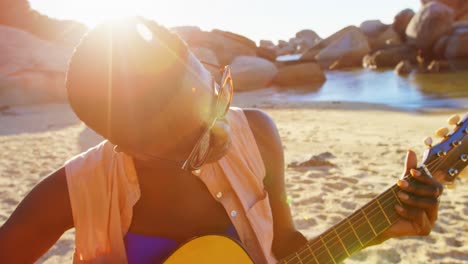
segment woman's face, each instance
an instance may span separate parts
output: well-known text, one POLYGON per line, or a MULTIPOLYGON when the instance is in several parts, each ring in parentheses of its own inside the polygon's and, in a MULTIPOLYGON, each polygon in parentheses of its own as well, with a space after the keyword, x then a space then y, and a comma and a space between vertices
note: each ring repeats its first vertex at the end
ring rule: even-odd
MULTIPOLYGON (((213 80, 211 75, 198 60, 190 52, 188 58, 186 65, 187 69, 183 77, 182 86, 169 103, 167 107, 154 123, 160 135, 156 143, 149 146, 145 152, 152 153, 156 156, 167 159, 181 161, 185 161, 206 128, 212 124, 215 118, 214 113, 214 109, 217 98, 214 92, 213 80)), ((216 121, 210 131, 211 138, 210 143, 210 153, 205 163, 213 162, 224 156, 230 144, 230 127, 226 119, 216 121)))

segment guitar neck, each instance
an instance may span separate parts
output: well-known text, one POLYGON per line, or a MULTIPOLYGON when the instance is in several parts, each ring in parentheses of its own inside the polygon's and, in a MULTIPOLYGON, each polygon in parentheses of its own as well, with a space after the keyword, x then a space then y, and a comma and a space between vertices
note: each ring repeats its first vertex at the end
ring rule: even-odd
POLYGON ((395 204, 400 204, 397 194, 399 190, 398 186, 394 185, 352 214, 333 227, 326 231, 318 237, 308 243, 297 252, 280 261, 280 263, 339 263, 348 257, 353 253, 363 248, 393 224, 399 217, 394 208, 395 204))

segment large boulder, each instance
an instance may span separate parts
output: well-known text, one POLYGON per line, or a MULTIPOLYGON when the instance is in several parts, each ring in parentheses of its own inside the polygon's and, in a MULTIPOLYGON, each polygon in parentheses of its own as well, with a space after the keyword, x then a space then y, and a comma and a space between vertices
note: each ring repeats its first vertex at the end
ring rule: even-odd
POLYGON ((425 52, 430 51, 436 41, 442 36, 451 31, 454 20, 454 13, 452 9, 446 5, 438 2, 430 2, 422 7, 420 11, 412 18, 406 30, 406 34, 408 43, 424 51, 425 52))
POLYGON ((366 36, 371 37, 375 37, 378 35, 379 35, 389 27, 389 26, 383 23, 379 20, 369 20, 361 23, 360 28, 361 30, 366 36))
POLYGON ((368 40, 370 46, 373 51, 401 45, 402 41, 400 37, 395 31, 392 26, 387 28, 387 29, 376 36, 374 37, 369 37, 368 40))
POLYGON ((279 40, 278 43, 276 50, 277 56, 292 54, 296 53, 296 47, 292 44, 283 40, 279 40))
POLYGON ((176 27, 173 27, 169 29, 179 35, 182 39, 188 42, 193 39, 198 38, 196 37, 202 33, 202 31, 199 27, 193 26, 180 26, 176 27))
POLYGON ((394 71, 395 71, 396 74, 401 75, 406 75, 411 73, 412 69, 412 65, 410 61, 406 60, 399 62, 396 66, 394 71))
POLYGON ((240 56, 235 58, 231 64, 232 74, 235 90, 240 91, 262 88, 269 86, 271 82, 278 72, 278 70, 275 65, 271 62, 267 60, 261 58, 246 56, 240 56))
POLYGON ((468 58, 468 27, 464 28, 459 28, 454 30, 452 34, 448 37, 446 45, 445 56, 445 58, 450 59, 468 58))
POLYGON ((401 61, 407 60, 414 63, 416 62, 417 53, 415 49, 405 45, 400 46, 382 50, 379 50, 371 54, 367 55, 363 58, 363 67, 368 68, 374 69, 390 67, 394 67, 401 61))
POLYGON ((237 34, 216 29, 210 32, 202 31, 194 27, 185 27, 183 28, 174 28, 173 30, 177 32, 187 43, 191 47, 203 47, 208 48, 214 51, 221 65, 226 65, 231 63, 236 56, 255 56, 257 48, 255 42, 247 38, 237 34))
POLYGON ((322 84, 326 81, 326 77, 323 71, 320 66, 316 63, 301 63, 303 64, 298 64, 282 66, 279 70, 276 76, 272 82, 282 87, 301 86, 299 87, 313 85, 322 84))
POLYGON ((411 9, 405 9, 401 11, 394 17, 394 21, 392 25, 392 26, 395 31, 400 37, 403 40, 407 39, 406 38, 406 29, 409 23, 415 14, 415 12, 411 9))
POLYGON ((361 30, 353 26, 351 26, 342 31, 340 31, 338 36, 328 45, 316 54, 315 58, 322 66, 327 68, 339 60, 342 67, 346 67, 361 66, 362 58, 371 51, 368 41, 366 37, 361 30))
POLYGON ((257 49, 256 53, 257 57, 263 58, 273 62, 276 60, 277 56, 277 52, 275 48, 257 47, 257 49))
POLYGON ((222 77, 219 68, 213 66, 213 65, 217 65, 221 67, 215 53, 211 50, 207 48, 201 47, 191 47, 190 49, 197 59, 200 60, 205 67, 216 79, 217 80, 221 78, 222 77))
POLYGON ((67 47, 40 39, 30 33, 13 28, 4 26, 0 26, 0 66, 0 104, 15 105, 52 102, 59 101, 66 101, 65 77, 68 61, 72 53, 72 48, 67 47))
POLYGON ((270 40, 260 40, 259 47, 260 47, 266 48, 273 49, 277 46, 270 40))
POLYGON ((302 40, 301 41, 301 47, 298 49, 303 51, 314 46, 322 40, 318 34, 312 30, 307 29, 303 30, 302 30, 296 33, 296 39, 302 40))
POLYGON ((69 20, 60 20, 51 18, 36 11, 30 7, 29 1, 25 0, 2 0, 0 3, 0 25, 2 25, 17 28, 30 33, 43 40, 54 42, 64 46, 73 47, 77 45, 82 37, 88 30, 86 26, 75 21, 69 20))

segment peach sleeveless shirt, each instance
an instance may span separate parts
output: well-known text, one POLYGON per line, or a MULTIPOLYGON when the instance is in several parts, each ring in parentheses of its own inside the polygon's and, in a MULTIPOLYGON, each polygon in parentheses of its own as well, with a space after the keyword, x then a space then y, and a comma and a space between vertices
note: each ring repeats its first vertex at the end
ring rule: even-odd
MULTIPOLYGON (((75 246, 74 263, 127 263, 126 253, 124 245, 124 237, 128 230, 131 223, 133 207, 141 196, 137 177, 132 158, 124 153, 117 153, 113 151, 114 146, 109 141, 105 141, 66 162, 65 169, 75 229, 75 246)), ((265 175, 265 168, 255 140, 243 111, 238 108, 231 108, 227 116, 232 132, 232 144, 226 155, 217 162, 204 165, 199 176, 215 199, 223 205, 238 233, 242 243, 256 263, 272 263, 277 262, 272 254, 273 226, 271 210, 268 197, 263 185, 263 179, 265 175)))

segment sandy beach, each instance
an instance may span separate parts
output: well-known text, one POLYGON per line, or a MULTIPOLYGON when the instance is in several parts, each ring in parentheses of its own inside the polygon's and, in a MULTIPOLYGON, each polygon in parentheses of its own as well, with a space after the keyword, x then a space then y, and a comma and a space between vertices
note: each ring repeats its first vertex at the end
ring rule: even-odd
MULTIPOLYGON (((316 236, 358 208, 396 182, 402 171, 406 150, 411 147, 421 156, 425 148, 422 143, 423 137, 433 134, 436 129, 445 125, 448 115, 455 113, 463 115, 468 109, 421 112, 404 112, 384 106, 336 102, 332 103, 290 104, 268 101, 266 96, 253 96, 249 94, 237 95, 233 104, 245 107, 260 107, 273 117, 277 124, 284 145, 286 165, 305 160, 315 155, 323 154, 330 165, 301 168, 286 168, 287 190, 297 228, 310 238, 316 236)), ((10 108, 0 111, 0 209, 0 225, 4 223, 24 196, 42 179, 70 158, 98 142, 100 138, 80 123, 67 104, 50 104, 10 108)), ((441 200, 439 219, 432 233, 426 237, 394 239, 355 254, 344 263, 468 263, 468 184, 467 177, 460 179, 455 189, 446 189, 441 200)), ((71 263, 74 246, 74 232, 69 230, 38 263, 71 263)))

